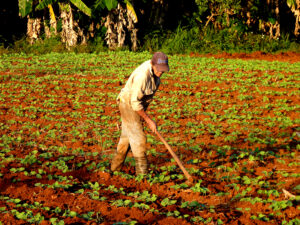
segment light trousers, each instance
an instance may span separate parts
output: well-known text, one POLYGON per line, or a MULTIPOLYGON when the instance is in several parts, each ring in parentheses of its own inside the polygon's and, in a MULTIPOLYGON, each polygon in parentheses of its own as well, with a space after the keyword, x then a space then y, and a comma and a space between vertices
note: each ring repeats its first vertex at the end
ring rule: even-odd
POLYGON ((113 171, 120 171, 125 159, 128 152, 131 148, 135 160, 135 164, 136 174, 138 175, 143 174, 141 175, 147 174, 148 165, 147 158, 145 153, 146 149, 146 137, 143 131, 143 127, 142 125, 141 118, 137 112, 133 111, 131 107, 125 103, 120 102, 119 108, 121 113, 122 125, 122 129, 120 139, 118 144, 116 153, 113 159, 112 158, 111 169, 113 171))
POLYGON ((146 147, 146 138, 145 134, 143 130, 143 127, 140 115, 135 111, 127 104, 123 102, 120 102, 119 107, 121 115, 122 125, 122 129, 120 139, 117 148, 117 153, 122 154, 127 154, 130 148, 131 149, 134 157, 137 158, 145 157, 146 147))

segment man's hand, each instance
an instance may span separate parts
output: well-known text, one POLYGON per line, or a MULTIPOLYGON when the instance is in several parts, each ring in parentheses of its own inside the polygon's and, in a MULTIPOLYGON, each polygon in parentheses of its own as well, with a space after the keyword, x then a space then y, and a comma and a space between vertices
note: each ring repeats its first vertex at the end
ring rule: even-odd
POLYGON ((150 118, 144 110, 140 110, 136 112, 147 122, 147 123, 151 131, 155 133, 157 132, 157 126, 155 122, 150 118))
POLYGON ((151 131, 155 133, 157 132, 157 126, 155 122, 153 120, 149 119, 149 121, 147 121, 147 123, 151 131))

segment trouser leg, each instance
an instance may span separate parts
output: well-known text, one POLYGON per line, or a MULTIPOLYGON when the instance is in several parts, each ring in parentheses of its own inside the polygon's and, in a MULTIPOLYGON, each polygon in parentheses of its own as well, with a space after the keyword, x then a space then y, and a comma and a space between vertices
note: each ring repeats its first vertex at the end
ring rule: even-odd
POLYGON ((125 126, 122 126, 122 130, 121 136, 117 147, 117 150, 111 163, 111 171, 120 171, 123 164, 125 160, 127 154, 130 148, 128 136, 127 138, 126 133, 124 129, 123 128, 125 126))
POLYGON ((146 156, 145 151, 146 153, 146 137, 143 131, 143 127, 142 125, 140 116, 134 111, 132 110, 130 106, 124 104, 120 104, 120 107, 122 122, 126 135, 128 138, 133 155, 135 159, 136 167, 136 173, 137 175, 141 174, 145 174, 147 173, 148 165, 146 156))
POLYGON ((143 157, 135 157, 136 169, 136 175, 143 175, 147 174, 148 166, 147 158, 146 155, 143 157))
POLYGON ((136 173, 137 175, 142 174, 146 174, 147 172, 148 166, 146 154, 145 155, 146 149, 146 137, 143 131, 142 123, 138 120, 139 124, 135 124, 135 128, 131 129, 130 133, 129 134, 129 140, 133 155, 135 159, 136 169, 136 173))

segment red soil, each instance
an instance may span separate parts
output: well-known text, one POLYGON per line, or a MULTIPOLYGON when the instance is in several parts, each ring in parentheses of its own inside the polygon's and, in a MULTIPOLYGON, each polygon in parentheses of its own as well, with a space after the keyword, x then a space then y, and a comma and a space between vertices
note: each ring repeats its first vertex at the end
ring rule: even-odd
MULTIPOLYGON (((16 143, 10 144, 11 151, 6 156, 13 156, 17 158, 23 158, 34 149, 38 151, 38 155, 47 152, 47 146, 66 146, 67 150, 81 148, 86 152, 99 152, 100 157, 86 156, 77 156, 68 162, 68 167, 72 168, 71 172, 64 173, 56 168, 43 167, 47 174, 54 174, 58 176, 73 176, 72 182, 77 183, 74 188, 79 189, 89 182, 102 184, 99 194, 107 198, 102 201, 91 199, 88 193, 94 191, 86 187, 83 194, 60 188, 55 189, 48 187, 35 187, 36 183, 52 185, 55 181, 42 174, 41 180, 33 176, 26 176, 23 172, 12 173, 10 169, 24 166, 17 161, 11 162, 4 162, 0 170, 3 175, 0 179, 0 195, 9 197, 13 199, 21 199, 23 203, 33 204, 38 202, 52 210, 58 207, 64 210, 71 210, 81 215, 92 211, 98 213, 98 221, 88 221, 77 216, 68 218, 40 208, 31 210, 35 213, 40 213, 46 219, 40 224, 50 224, 49 219, 56 216, 67 224, 112 224, 119 221, 128 222, 135 220, 140 224, 196 224, 201 222, 193 222, 190 218, 198 216, 206 220, 211 219, 211 224, 215 224, 219 219, 225 224, 272 224, 295 218, 299 215, 296 206, 281 210, 281 214, 271 221, 254 220, 249 217, 258 213, 267 215, 271 212, 269 203, 260 203, 252 204, 234 197, 245 189, 244 184, 238 184, 239 190, 230 186, 231 181, 226 179, 215 179, 235 175, 252 177, 263 176, 265 172, 284 171, 295 173, 299 172, 299 166, 289 167, 288 164, 294 162, 294 158, 285 158, 285 164, 279 163, 274 156, 270 156, 261 161, 238 160, 238 164, 243 170, 229 172, 211 166, 211 163, 228 167, 234 167, 232 156, 239 153, 231 149, 222 156, 208 146, 218 146, 231 145, 232 149, 258 149, 266 151, 272 151, 282 156, 290 153, 288 149, 279 147, 281 142, 295 149, 295 140, 282 137, 276 146, 270 146, 263 144, 252 144, 244 140, 249 134, 240 124, 234 127, 221 121, 213 125, 220 125, 228 133, 238 130, 240 133, 237 140, 231 143, 224 141, 224 137, 217 137, 213 134, 206 133, 202 135, 185 134, 186 124, 190 122, 198 125, 200 120, 204 125, 208 124, 205 119, 210 117, 201 113, 191 117, 186 117, 183 113, 179 119, 169 118, 172 122, 180 124, 179 133, 168 133, 167 138, 174 141, 187 141, 194 140, 194 144, 201 144, 203 150, 195 153, 183 146, 175 146, 174 149, 184 162, 197 158, 202 160, 195 164, 185 163, 186 168, 192 168, 199 169, 203 175, 193 175, 196 182, 202 180, 201 186, 207 188, 211 191, 206 194, 195 192, 188 188, 175 189, 171 187, 184 181, 178 179, 168 181, 164 183, 151 184, 144 180, 140 182, 105 172, 96 172, 88 171, 87 167, 93 162, 97 164, 106 160, 102 156, 114 152, 109 150, 102 154, 103 148, 96 144, 85 144, 85 137, 79 138, 74 142, 67 135, 64 140, 47 139, 48 131, 56 127, 57 122, 45 119, 45 112, 32 112, 24 110, 27 116, 19 116, 10 110, 15 103, 8 103, 5 108, 0 108, 1 113, 0 122, 10 127, 6 130, 1 130, 0 135, 9 135, 14 132, 18 132, 22 127, 21 122, 35 123, 47 128, 36 140, 38 144, 44 144, 46 149, 40 146, 31 147, 16 143), (126 193, 147 191, 157 196, 158 200, 146 204, 159 212, 135 208, 111 206, 111 201, 118 199, 128 199, 135 203, 137 198, 106 190, 111 185, 119 189, 123 188, 126 193), (196 201, 209 207, 199 210, 181 208, 179 204, 187 201, 196 201), (177 204, 165 207, 159 203, 166 197, 177 200, 177 204), (167 216, 162 213, 173 212, 177 210, 182 215, 188 215, 187 219, 173 216, 167 216), (75 165, 90 160, 84 168, 76 169, 75 165), (7 124, 9 120, 19 121, 14 124, 7 124), (216 195, 221 192, 228 193, 224 195, 216 195), (240 208, 248 210, 242 212, 240 208)), ((209 54, 204 56, 226 59, 234 58, 289 62, 294 63, 300 61, 300 54, 291 52, 272 55, 259 52, 250 54, 232 54, 224 53, 216 55, 209 54)), ((168 86, 162 85, 158 97, 167 96, 169 91, 182 90, 192 91, 192 96, 185 96, 185 102, 178 102, 178 108, 184 108, 186 102, 193 102, 195 90, 205 85, 209 94, 222 94, 222 90, 213 90, 217 87, 229 88, 231 84, 219 84, 215 82, 199 82, 194 91, 188 88, 174 87, 175 80, 168 79, 168 86)), ((76 111, 84 113, 86 109, 91 110, 97 107, 92 106, 77 109, 72 100, 66 98, 68 88, 75 92, 80 90, 73 87, 68 83, 63 83, 63 88, 59 91, 46 83, 47 87, 44 91, 65 97, 57 98, 56 104, 63 104, 56 110, 71 113, 76 111)), ((163 145, 154 145, 147 143, 148 149, 155 148, 166 156, 160 157, 149 154, 149 162, 159 168, 153 168, 153 176, 162 172, 160 166, 177 165, 168 161, 169 157, 163 145)), ((69 135, 73 127, 79 127, 84 131, 87 117, 77 118, 69 116, 64 116, 66 122, 62 122, 63 126, 56 131, 58 136, 61 132, 69 135)), ((272 187, 277 187, 278 181, 285 180, 281 187, 290 190, 300 184, 299 177, 284 177, 279 172, 266 179, 272 187)), ((104 106, 102 115, 114 117, 113 122, 117 125, 106 127, 100 129, 108 129, 112 133, 117 132, 118 114, 117 108, 111 106, 114 102, 107 100, 104 106)), ((35 171, 48 161, 52 162, 63 156, 73 155, 65 150, 63 153, 56 152, 50 159, 38 158, 42 162, 26 166, 26 171, 35 171)), ((275 116, 273 110, 263 110, 262 114, 252 119, 252 124, 247 127, 265 130, 265 125, 260 120, 259 116, 275 116)), ((231 105, 224 106, 220 108, 210 108, 209 97, 203 96, 202 101, 203 112, 216 112, 222 115, 231 105)), ((30 224, 25 221, 18 219, 10 213, 0 214, 0 221, 4 224, 30 224)), ((283 130, 276 126, 268 129, 270 135, 276 135, 283 132, 291 135, 296 125, 283 130)), ((31 134, 41 129, 36 127, 29 130, 24 129, 23 137, 25 143, 32 139, 31 134)), ((40 99, 39 90, 31 93, 38 101, 35 106, 48 109, 43 104, 47 99, 40 99)), ((259 107, 264 96, 257 96, 248 102, 251 107, 259 107)), ((7 202, 0 198, 0 206, 9 211, 15 208, 15 204, 7 202)), ((246 196, 263 197, 256 192, 261 188, 255 184, 246 196)), ((134 168, 129 162, 122 170, 128 174, 134 175, 134 168)), ((239 93, 235 91, 231 93, 232 104, 244 104, 236 97, 239 93)), ((299 118, 299 112, 290 111, 285 113, 288 118, 299 118)), ((119 84, 107 84, 102 92, 111 92, 111 88, 119 87, 119 84)), ((284 97, 291 101, 290 105, 299 105, 299 98, 284 97)), ((25 97, 19 99, 22 107, 30 106, 25 97)), ((281 96, 271 96, 269 100, 274 102, 282 98, 281 96)), ((167 175, 182 174, 178 167, 175 172, 167 172, 167 175)), ((164 119, 157 119, 157 124, 164 124, 164 119)), ((62 119, 60 115, 53 115, 53 119, 62 119)), ((19 207, 18 211, 25 211, 27 207, 19 207)), ((284 200, 284 196, 280 195, 276 200, 284 200)), ((94 76, 86 76, 85 79, 92 80, 94 76)), ((112 137, 115 144, 119 137, 112 137)), ((197 54, 189 54, 193 57, 201 57, 197 54)), ((101 118, 97 117, 94 122, 100 122, 101 118)), ((94 135, 91 126, 89 135, 94 135)), ((281 87, 281 91, 292 91, 281 87)), ((81 103, 90 100, 82 98, 81 103)), ((163 129, 173 130, 171 126, 163 129)), ((106 140, 110 137, 103 137, 102 141, 106 140)), ((220 100, 229 99, 224 96, 220 100)))

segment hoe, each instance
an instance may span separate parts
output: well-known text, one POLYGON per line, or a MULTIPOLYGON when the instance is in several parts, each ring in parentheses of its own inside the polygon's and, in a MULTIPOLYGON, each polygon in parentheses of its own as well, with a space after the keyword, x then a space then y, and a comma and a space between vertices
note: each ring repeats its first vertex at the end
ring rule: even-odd
POLYGON ((189 173, 187 171, 178 157, 165 140, 158 131, 156 133, 159 138, 164 144, 176 162, 179 166, 182 171, 187 179, 187 184, 190 185, 193 183, 193 179, 189 173))

